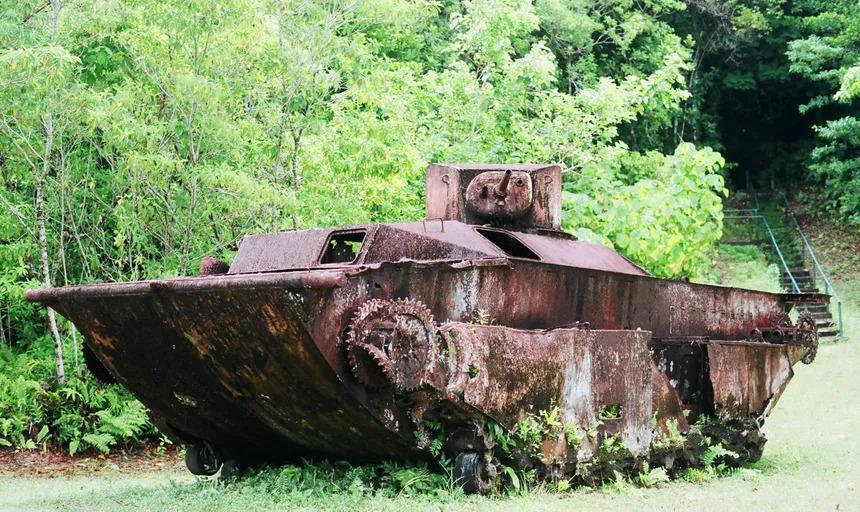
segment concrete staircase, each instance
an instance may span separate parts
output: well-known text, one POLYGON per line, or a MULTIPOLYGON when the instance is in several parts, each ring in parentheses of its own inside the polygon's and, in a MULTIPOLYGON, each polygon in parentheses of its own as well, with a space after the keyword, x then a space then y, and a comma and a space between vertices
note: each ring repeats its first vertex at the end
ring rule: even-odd
MULTIPOLYGON (((826 293, 831 295, 831 306, 812 303, 796 304, 797 310, 809 312, 815 320, 821 341, 834 340, 839 337, 841 328, 841 302, 831 284, 827 275, 820 265, 800 226, 789 208, 784 195, 774 192, 756 192, 750 188, 749 198, 743 209, 726 210, 727 218, 740 220, 743 224, 743 228, 735 231, 734 237, 749 238, 749 242, 764 247, 771 260, 781 269, 780 282, 783 289, 789 293, 826 293), (833 312, 835 306, 840 315, 835 319, 833 312)), ((735 238, 727 243, 739 243, 735 238)))
MULTIPOLYGON (((805 304, 803 305, 797 305, 799 309, 810 313, 815 320, 818 331, 821 341, 832 340, 838 337, 839 333, 839 326, 834 322, 834 318, 829 306, 820 304, 805 304)), ((796 267, 790 267, 789 270, 801 292, 808 293, 813 292, 822 292, 815 283, 814 274, 808 268, 796 267)), ((788 292, 794 291, 794 287, 788 274, 784 270, 781 274, 781 285, 788 292)))

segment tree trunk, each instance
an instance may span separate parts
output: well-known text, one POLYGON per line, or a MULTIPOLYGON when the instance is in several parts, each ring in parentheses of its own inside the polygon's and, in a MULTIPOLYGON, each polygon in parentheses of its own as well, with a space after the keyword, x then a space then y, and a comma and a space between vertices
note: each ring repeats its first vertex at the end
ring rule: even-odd
MULTIPOLYGON (((45 138, 45 146, 41 173, 37 173, 36 180, 35 216, 37 224, 38 246, 42 273, 43 285, 47 287, 52 287, 52 282, 48 254, 47 237, 45 217, 45 188, 50 165, 54 139, 54 131, 52 115, 48 114, 44 120, 45 138)), ((65 383, 65 373, 62 340, 59 333, 55 313, 52 308, 47 308, 50 333, 54 342, 56 379, 61 383, 65 383)))
POLYGON ((291 164, 292 174, 292 178, 293 184, 296 189, 300 188, 301 184, 301 173, 299 157, 301 140, 303 129, 293 130, 292 139, 293 137, 292 158, 291 164))
MULTIPOLYGON (((6 336, 3 320, 4 320, 3 306, 6 304, 6 296, 2 296, 2 301, 0 301, 0 345, 7 345, 6 336)), ((8 344, 11 346, 11 343, 8 344)))
POLYGON ((11 322, 11 298, 7 298, 6 303, 6 323, 7 343, 7 347, 11 348, 12 337, 11 322))

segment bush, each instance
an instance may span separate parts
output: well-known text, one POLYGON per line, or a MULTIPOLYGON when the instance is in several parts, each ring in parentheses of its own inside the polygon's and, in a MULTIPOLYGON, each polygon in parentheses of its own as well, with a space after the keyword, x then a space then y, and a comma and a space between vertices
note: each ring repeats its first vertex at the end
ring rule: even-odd
POLYGON ((698 149, 689 144, 680 144, 672 155, 666 156, 655 153, 644 155, 629 155, 617 161, 611 159, 585 168, 565 183, 564 200, 564 227, 586 241, 598 241, 617 250, 658 277, 695 276, 708 267, 708 254, 722 234, 722 197, 728 194, 720 171, 725 160, 709 148, 698 149))
POLYGON ((7 348, 0 349, 0 446, 18 449, 31 449, 52 447, 68 449, 70 456, 90 449, 105 454, 114 448, 128 449, 158 438, 158 432, 149 420, 146 408, 119 385, 104 385, 97 381, 85 370, 69 375, 65 384, 59 384, 52 378, 53 362, 49 339, 35 344, 27 352, 17 353, 7 348))

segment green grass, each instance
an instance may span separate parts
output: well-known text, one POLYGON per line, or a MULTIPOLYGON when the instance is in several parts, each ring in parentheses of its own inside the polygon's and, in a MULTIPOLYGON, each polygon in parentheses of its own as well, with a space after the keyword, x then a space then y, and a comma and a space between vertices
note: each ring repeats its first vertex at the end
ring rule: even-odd
POLYGON ((700 282, 719 284, 741 288, 771 292, 780 292, 779 277, 779 269, 775 264, 769 263, 766 257, 758 247, 750 245, 739 246, 725 245, 718 245, 711 254, 712 264, 705 275, 695 281, 700 282))
MULTIPOLYGON (((860 510, 860 411, 855 402, 860 393, 860 342, 855 335, 854 343, 840 343, 821 347, 817 360, 810 366, 796 365, 796 375, 764 428, 769 440, 761 462, 720 477, 703 476, 699 482, 675 481, 652 488, 642 488, 623 482, 598 489, 579 488, 565 493, 548 492, 544 487, 498 497, 465 497, 442 476, 434 476, 415 468, 388 471, 381 477, 366 468, 301 469, 294 467, 269 470, 226 486, 213 482, 198 480, 181 471, 155 471, 141 475, 87 476, 52 478, 0 477, 0 510, 31 511, 52 510, 117 512, 143 510, 210 511, 329 510, 492 511, 544 510, 609 511, 648 510, 708 511, 757 510, 775 511, 860 510)), ((760 272, 768 269, 763 259, 744 249, 732 249, 719 255, 719 282, 741 286, 755 280, 766 289, 774 277, 760 272)), ((860 281, 845 279, 845 298, 851 301, 848 311, 855 315, 860 298, 860 281)))

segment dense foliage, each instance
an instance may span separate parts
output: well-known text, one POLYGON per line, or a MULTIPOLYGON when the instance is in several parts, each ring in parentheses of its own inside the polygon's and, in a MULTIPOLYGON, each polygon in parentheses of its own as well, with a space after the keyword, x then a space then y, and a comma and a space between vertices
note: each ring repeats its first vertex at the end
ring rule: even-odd
POLYGON ((822 11, 815 11, 803 18, 804 38, 790 42, 788 52, 792 72, 816 84, 821 89, 819 94, 800 106, 802 112, 817 113, 821 120, 814 128, 817 136, 816 145, 812 152, 810 169, 814 176, 825 183, 823 189, 828 205, 855 226, 860 226, 860 17, 856 2, 840 1, 829 3, 822 11))
POLYGON ((70 455, 85 450, 94 450, 107 454, 111 449, 137 445, 143 439, 159 440, 158 434, 150 422, 145 408, 118 385, 104 386, 86 374, 70 379, 61 387, 46 385, 52 378, 53 364, 50 352, 38 353, 38 346, 22 354, 13 354, 7 349, 0 351, 0 364, 3 368, 0 377, 0 446, 18 449, 40 449, 59 443, 67 446, 70 455))
MULTIPOLYGON (((724 52, 750 47, 767 34, 786 44, 773 54, 788 77, 787 40, 808 38, 791 46, 792 70, 816 81, 843 105, 858 94, 860 79, 851 62, 851 12, 847 0, 839 14, 845 25, 839 34, 812 18, 829 7, 808 2, 801 15, 782 3, 705 0, 341 0, 113 1, 24 0, 0 5, 0 342, 4 349, 0 370, 0 421, 49 427, 8 427, 0 438, 22 447, 36 441, 102 449, 153 432, 121 390, 98 388, 76 359, 81 338, 69 323, 22 301, 27 287, 188 275, 207 253, 229 260, 244 233, 350 223, 417 219, 423 215, 423 168, 435 161, 558 162, 565 168, 564 227, 584 239, 609 244, 660 277, 696 276, 706 270, 708 252, 722 233, 723 157, 708 146, 722 148, 721 120, 707 100, 719 92, 739 98, 761 82, 719 66, 724 52), (113 417, 128 418, 131 431, 113 432, 108 425, 113 417), (53 353, 55 382, 49 382, 44 364, 53 353), (66 409, 74 407, 80 417, 69 431, 66 409), (821 47, 844 49, 837 59, 821 47)), ((854 117, 844 116, 821 127, 815 172, 833 182, 849 182, 854 117)))
POLYGON ((688 141, 709 145, 722 152, 734 168, 731 174, 737 187, 745 187, 747 175, 753 184, 761 188, 786 188, 800 191, 820 186, 828 200, 821 206, 856 225, 860 222, 860 184, 857 180, 860 94, 860 14, 856 0, 800 0, 788 2, 780 0, 686 0, 687 9, 676 12, 670 23, 681 33, 695 41, 692 70, 688 82, 692 98, 685 106, 681 125, 688 141))

